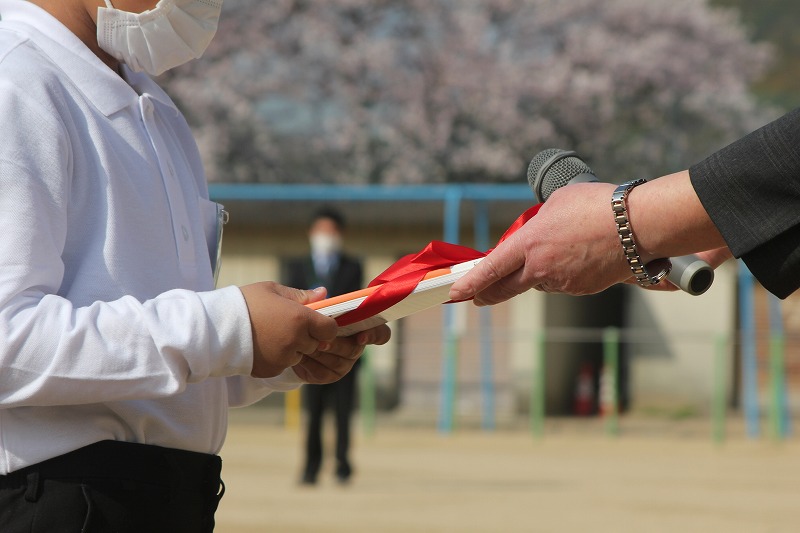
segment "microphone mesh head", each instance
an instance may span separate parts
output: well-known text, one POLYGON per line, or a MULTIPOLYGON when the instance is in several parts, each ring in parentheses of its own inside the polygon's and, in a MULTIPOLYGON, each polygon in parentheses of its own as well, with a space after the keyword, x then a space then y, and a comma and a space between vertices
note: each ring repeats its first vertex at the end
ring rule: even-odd
POLYGON ((593 174, 591 168, 581 159, 574 155, 564 155, 571 152, 553 148, 541 151, 532 160, 529 166, 527 175, 529 184, 540 202, 545 202, 555 190, 564 186, 580 174, 593 174))

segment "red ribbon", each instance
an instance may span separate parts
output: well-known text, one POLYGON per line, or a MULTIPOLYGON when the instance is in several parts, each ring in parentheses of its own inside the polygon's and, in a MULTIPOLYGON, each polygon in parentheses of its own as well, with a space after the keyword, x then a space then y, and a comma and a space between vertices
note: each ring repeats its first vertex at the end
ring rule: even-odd
MULTIPOLYGON (((369 283, 368 287, 379 286, 357 308, 336 318, 338 326, 346 326, 363 320, 380 313, 400 302, 409 295, 429 272, 484 257, 493 249, 481 252, 468 247, 439 241, 432 241, 420 252, 404 256, 369 283)), ((520 228, 537 213, 542 204, 538 204, 524 211, 506 231, 497 243, 500 244, 520 228)))

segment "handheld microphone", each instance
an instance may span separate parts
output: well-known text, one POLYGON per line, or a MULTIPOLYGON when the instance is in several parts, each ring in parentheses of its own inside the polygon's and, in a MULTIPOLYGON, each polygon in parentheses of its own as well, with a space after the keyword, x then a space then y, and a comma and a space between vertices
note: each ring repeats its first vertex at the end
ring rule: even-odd
MULTIPOLYGON (((600 182, 591 169, 575 152, 550 148, 542 151, 533 158, 529 166, 527 176, 529 184, 538 202, 545 202, 555 190, 567 185, 577 183, 600 182)), ((675 258, 670 258, 672 269, 667 277, 673 283, 684 291, 692 295, 700 295, 707 291, 714 279, 714 271, 707 263, 694 255, 687 255, 675 258)))

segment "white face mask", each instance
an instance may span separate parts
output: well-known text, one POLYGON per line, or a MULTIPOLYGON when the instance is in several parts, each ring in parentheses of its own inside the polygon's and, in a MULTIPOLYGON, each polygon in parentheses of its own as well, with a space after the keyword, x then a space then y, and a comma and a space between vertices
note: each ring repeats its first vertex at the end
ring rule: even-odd
POLYGON ((340 251, 342 244, 341 237, 328 233, 315 233, 310 236, 310 243, 313 255, 322 255, 327 256, 340 251))
POLYGON ((160 0, 154 8, 139 14, 119 10, 113 7, 110 0, 105 0, 107 8, 98 8, 97 35, 99 47, 137 72, 144 71, 152 75, 159 75, 167 70, 185 63, 202 55, 216 32, 223 0, 160 0))

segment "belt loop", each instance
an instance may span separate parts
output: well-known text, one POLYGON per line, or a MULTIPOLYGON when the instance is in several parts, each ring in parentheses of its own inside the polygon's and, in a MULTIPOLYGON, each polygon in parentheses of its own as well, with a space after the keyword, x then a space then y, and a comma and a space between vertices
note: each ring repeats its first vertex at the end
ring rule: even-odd
MULTIPOLYGON (((226 487, 224 482, 220 477, 219 482, 219 486, 218 491, 216 495, 216 499, 217 505, 218 506, 225 493, 226 487)), ((215 509, 216 511, 216 507, 215 505, 215 509)))
POLYGON ((29 502, 37 502, 40 496, 39 491, 40 480, 39 473, 34 471, 27 474, 27 486, 25 494, 25 500, 29 502))

